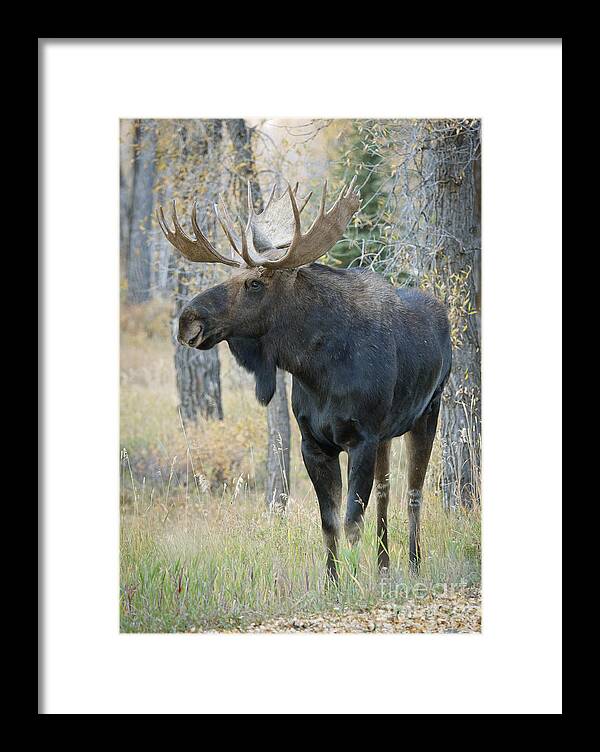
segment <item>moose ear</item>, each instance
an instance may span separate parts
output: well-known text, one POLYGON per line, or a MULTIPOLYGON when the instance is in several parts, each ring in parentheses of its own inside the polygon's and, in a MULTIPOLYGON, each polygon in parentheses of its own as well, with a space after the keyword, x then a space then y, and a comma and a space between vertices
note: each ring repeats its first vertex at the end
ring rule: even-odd
POLYGON ((263 351, 260 340, 243 337, 233 337, 228 340, 230 349, 236 360, 241 366, 255 375, 256 385, 255 393, 259 402, 264 405, 268 405, 274 394, 276 387, 276 365, 263 351))

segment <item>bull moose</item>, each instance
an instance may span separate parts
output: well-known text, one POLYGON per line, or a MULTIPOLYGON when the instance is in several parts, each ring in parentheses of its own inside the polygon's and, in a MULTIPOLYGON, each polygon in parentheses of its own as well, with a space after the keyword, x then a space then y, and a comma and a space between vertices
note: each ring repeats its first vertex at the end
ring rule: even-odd
POLYGON ((242 269, 228 280, 194 297, 180 314, 178 340, 189 347, 206 350, 225 340, 238 363, 255 375, 257 400, 266 406, 275 393, 277 367, 293 374, 292 407, 301 432, 303 461, 318 497, 329 577, 337 582, 337 551, 343 486, 338 455, 345 450, 348 455, 348 490, 345 524, 346 537, 354 546, 361 536, 365 512, 375 479, 379 570, 389 569, 387 518, 390 485, 389 464, 391 439, 405 434, 408 453, 409 566, 416 574, 420 560, 420 515, 423 485, 436 429, 442 391, 451 369, 451 349, 448 319, 442 304, 424 292, 410 288, 396 288, 379 275, 364 268, 336 269, 315 262, 341 239, 361 200, 353 179, 326 210, 327 181, 323 187, 319 211, 309 230, 303 233, 300 216, 312 194, 302 198, 290 186, 277 198, 274 188, 262 213, 255 213, 250 185, 248 185, 248 221, 234 223, 222 198, 213 209, 234 253, 225 255, 213 246, 198 225, 196 205, 191 214, 193 239, 181 228, 173 201, 171 230, 161 208, 157 211, 159 224, 168 241, 191 262, 218 263, 242 269))

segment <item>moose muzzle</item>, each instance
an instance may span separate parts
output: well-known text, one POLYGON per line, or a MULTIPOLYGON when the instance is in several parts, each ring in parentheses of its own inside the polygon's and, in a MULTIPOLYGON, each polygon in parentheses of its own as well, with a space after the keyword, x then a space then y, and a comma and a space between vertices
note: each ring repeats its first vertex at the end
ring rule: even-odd
POLYGON ((194 312, 189 309, 184 309, 179 319, 178 341, 183 345, 187 345, 191 347, 197 347, 201 342, 204 329, 203 323, 194 312))

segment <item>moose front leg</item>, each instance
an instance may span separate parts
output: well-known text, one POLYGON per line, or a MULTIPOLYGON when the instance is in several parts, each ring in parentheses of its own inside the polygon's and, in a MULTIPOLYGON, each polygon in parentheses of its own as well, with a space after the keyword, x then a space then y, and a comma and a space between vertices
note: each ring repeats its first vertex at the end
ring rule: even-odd
POLYGON ((348 454, 349 471, 348 476, 348 492, 345 525, 345 531, 349 542, 354 546, 360 539, 364 524, 364 515, 371 493, 374 477, 378 443, 364 440, 349 449, 348 454))
POLYGON ((328 454, 317 444, 309 439, 303 438, 302 443, 302 454, 305 466, 315 489, 319 503, 323 536, 327 554, 327 573, 330 580, 335 583, 338 579, 337 564, 337 548, 340 526, 339 514, 342 494, 342 483, 339 460, 339 453, 328 454))

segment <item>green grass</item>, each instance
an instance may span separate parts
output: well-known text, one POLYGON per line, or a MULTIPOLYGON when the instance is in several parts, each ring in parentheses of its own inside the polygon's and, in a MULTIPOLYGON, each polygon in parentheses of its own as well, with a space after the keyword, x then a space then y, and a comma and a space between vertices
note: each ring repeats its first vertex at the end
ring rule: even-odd
POLYGON ((167 499, 157 493, 123 503, 121 531, 121 629, 125 631, 160 632, 237 629, 275 617, 326 612, 332 609, 366 609, 386 603, 399 603, 419 590, 436 593, 444 586, 469 586, 479 584, 479 515, 469 512, 448 514, 432 504, 423 512, 423 541, 424 557, 419 578, 411 577, 407 569, 407 522, 405 512, 395 503, 390 516, 390 552, 393 562, 389 577, 382 582, 376 569, 376 537, 372 510, 367 510, 367 522, 360 546, 353 550, 342 544, 339 556, 340 582, 337 588, 328 586, 324 573, 324 557, 316 504, 293 500, 285 516, 271 515, 265 510, 263 502, 242 482, 235 491, 216 497, 208 492, 167 499))
POLYGON ((163 313, 164 327, 153 303, 152 314, 153 336, 144 336, 142 326, 122 334, 121 440, 122 444, 120 621, 123 632, 165 632, 239 629, 276 617, 288 617, 401 603, 423 592, 435 594, 445 587, 478 586, 480 579, 480 510, 444 513, 439 495, 439 446, 435 447, 424 493, 422 520, 423 563, 417 579, 408 573, 405 460, 401 438, 392 444, 390 524, 389 540, 392 565, 388 578, 382 582, 376 569, 376 540, 373 505, 367 509, 365 533, 358 549, 351 550, 343 543, 339 555, 340 584, 336 589, 327 584, 316 496, 301 462, 298 434, 295 425, 291 457, 291 497, 285 517, 268 513, 264 503, 265 410, 254 401, 252 381, 242 376, 225 349, 221 348, 225 421, 189 427, 184 436, 178 415, 166 308, 163 313))

